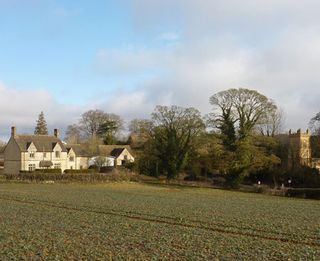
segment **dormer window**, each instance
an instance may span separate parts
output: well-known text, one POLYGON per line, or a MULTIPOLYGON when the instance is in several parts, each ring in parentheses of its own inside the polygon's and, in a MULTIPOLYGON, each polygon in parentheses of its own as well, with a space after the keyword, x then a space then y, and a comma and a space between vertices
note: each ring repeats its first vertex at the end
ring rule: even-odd
POLYGON ((70 156, 69 161, 72 162, 74 161, 74 157, 72 156, 70 156))
POLYGON ((34 158, 35 156, 35 152, 31 151, 29 154, 30 159, 31 158, 34 158))
POLYGON ((60 158, 60 151, 56 151, 55 153, 55 157, 58 158, 60 158))

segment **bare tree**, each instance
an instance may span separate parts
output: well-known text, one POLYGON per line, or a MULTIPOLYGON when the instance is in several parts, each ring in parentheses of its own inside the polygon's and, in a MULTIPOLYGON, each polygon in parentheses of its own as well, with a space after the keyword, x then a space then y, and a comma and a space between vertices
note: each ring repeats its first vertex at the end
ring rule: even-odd
POLYGON ((261 120, 267 118, 268 113, 277 109, 275 103, 262 94, 254 90, 240 88, 238 89, 231 89, 217 93, 210 98, 210 102, 218 112, 213 115, 213 121, 217 122, 217 126, 223 134, 227 135, 230 139, 233 134, 234 130, 238 130, 237 136, 241 141, 250 135, 261 120))
POLYGON ((81 115, 81 119, 80 120, 79 125, 81 129, 88 138, 91 137, 96 136, 101 125, 106 121, 106 117, 105 113, 101 110, 89 110, 81 115))
POLYGON ((311 119, 309 123, 309 128, 311 129, 312 133, 316 135, 320 135, 320 112, 319 112, 312 118, 311 119))
POLYGON ((79 124, 80 128, 86 137, 89 138, 95 136, 104 136, 106 131, 109 134, 115 135, 122 128, 123 124, 123 122, 119 115, 107 113, 101 110, 89 110, 81 115, 81 118, 79 124), (112 125, 112 128, 109 127, 112 125))
POLYGON ((283 110, 279 108, 275 109, 270 107, 271 111, 266 114, 265 115, 261 121, 258 127, 259 132, 263 135, 272 137, 276 135, 276 134, 280 134, 283 130, 284 121, 285 119, 283 110))
POLYGON ((131 133, 138 134, 145 134, 150 133, 153 127, 153 124, 151 120, 145 119, 135 119, 131 121, 129 125, 129 130, 131 133))
POLYGON ((72 124, 67 127, 66 134, 66 142, 70 144, 78 144, 82 142, 81 134, 81 130, 80 126, 76 124, 72 124))

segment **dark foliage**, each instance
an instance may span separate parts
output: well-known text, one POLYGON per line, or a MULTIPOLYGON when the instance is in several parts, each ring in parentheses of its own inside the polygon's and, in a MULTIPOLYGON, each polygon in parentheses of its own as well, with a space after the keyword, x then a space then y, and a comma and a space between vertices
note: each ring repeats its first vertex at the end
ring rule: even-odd
POLYGON ((286 196, 293 197, 305 198, 312 199, 320 199, 320 189, 318 188, 291 188, 287 190, 286 195, 286 196))

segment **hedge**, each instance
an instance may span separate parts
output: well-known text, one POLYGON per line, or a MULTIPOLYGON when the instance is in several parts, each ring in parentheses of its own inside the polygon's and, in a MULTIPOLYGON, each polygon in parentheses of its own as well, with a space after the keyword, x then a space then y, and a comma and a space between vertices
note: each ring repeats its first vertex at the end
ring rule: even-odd
POLYGON ((121 181, 139 181, 138 175, 122 172, 115 171, 110 174, 90 173, 86 173, 82 174, 78 173, 63 174, 57 173, 42 173, 36 172, 22 173, 18 175, 10 174, 5 175, 6 180, 12 180, 29 181, 33 182, 52 181, 60 181, 64 182, 65 181, 86 182, 90 183, 91 182, 98 182, 121 181))
POLYGON ((62 170, 60 169, 36 169, 35 172, 38 173, 57 173, 61 174, 62 172, 62 170))
POLYGON ((286 193, 286 196, 291 197, 295 197, 313 199, 320 199, 320 188, 289 188, 286 193))
POLYGON ((25 171, 21 170, 20 173, 21 174, 40 173, 54 173, 58 174, 57 173, 61 174, 62 172, 62 170, 60 169, 37 169, 33 171, 25 171))
POLYGON ((82 174, 91 173, 95 173, 99 172, 95 169, 94 168, 90 169, 66 169, 64 172, 64 173, 69 174, 82 174))

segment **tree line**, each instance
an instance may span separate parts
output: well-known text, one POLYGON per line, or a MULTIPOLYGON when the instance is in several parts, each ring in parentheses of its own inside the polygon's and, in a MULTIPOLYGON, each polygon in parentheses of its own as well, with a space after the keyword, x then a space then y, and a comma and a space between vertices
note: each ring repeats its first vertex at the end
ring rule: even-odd
MULTIPOLYGON (((177 178, 182 172, 187 174, 189 179, 194 179, 216 175, 224 177, 226 185, 235 187, 248 178, 262 179, 266 177, 277 185, 281 180, 281 176, 285 175, 283 164, 286 155, 285 150, 276 138, 274 137, 282 131, 284 116, 282 111, 273 100, 254 90, 241 88, 221 91, 208 98, 212 108, 212 113, 203 117, 198 109, 190 107, 168 106, 157 106, 149 119, 135 119, 131 121, 128 128, 130 134, 128 140, 119 139, 121 131, 124 130, 124 120, 118 115, 105 112, 101 110, 90 110, 82 114, 78 122, 68 126, 66 132, 66 141, 71 144, 84 143, 88 145, 88 150, 94 154, 97 144, 130 144, 138 156, 136 170, 143 174, 157 176, 164 175, 169 179, 177 178)), ((320 134, 320 112, 310 122, 313 132, 320 134)), ((39 117, 35 133, 39 133, 42 128, 38 126, 43 120, 43 112, 39 117)))

